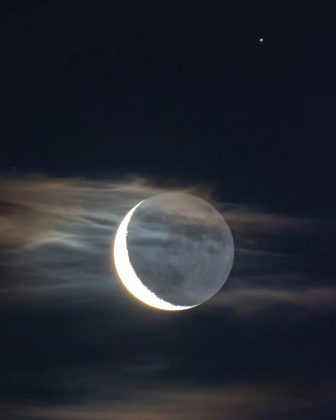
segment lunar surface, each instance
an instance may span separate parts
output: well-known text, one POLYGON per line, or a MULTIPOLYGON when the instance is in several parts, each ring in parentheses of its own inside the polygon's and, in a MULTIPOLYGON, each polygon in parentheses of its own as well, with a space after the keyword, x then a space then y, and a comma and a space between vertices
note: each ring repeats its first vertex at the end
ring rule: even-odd
POLYGON ((115 237, 113 253, 115 267, 120 280, 132 295, 143 302, 153 307, 164 310, 180 310, 189 309, 206 301, 218 292, 224 284, 228 277, 232 267, 234 255, 234 245, 232 235, 228 226, 222 216, 215 208, 205 201, 189 194, 172 192, 158 195, 150 198, 139 203, 129 211, 120 224, 115 237))

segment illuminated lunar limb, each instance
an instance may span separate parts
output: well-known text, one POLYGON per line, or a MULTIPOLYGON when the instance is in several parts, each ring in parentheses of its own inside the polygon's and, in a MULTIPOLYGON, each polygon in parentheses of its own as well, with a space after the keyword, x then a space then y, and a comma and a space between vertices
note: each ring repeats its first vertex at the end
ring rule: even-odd
POLYGON ((114 262, 117 273, 122 283, 131 294, 136 298, 146 304, 160 310, 177 311, 189 309, 198 305, 188 306, 181 306, 172 304, 163 300, 157 296, 143 284, 133 268, 129 256, 127 245, 127 241, 128 225, 134 212, 142 203, 143 201, 139 203, 129 211, 120 224, 115 237, 113 253, 114 253, 114 262))

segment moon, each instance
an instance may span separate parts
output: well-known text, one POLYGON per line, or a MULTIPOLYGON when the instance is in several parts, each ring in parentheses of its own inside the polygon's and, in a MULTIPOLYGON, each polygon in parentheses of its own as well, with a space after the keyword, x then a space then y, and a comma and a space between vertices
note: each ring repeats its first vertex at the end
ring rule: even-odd
POLYGON ((143 303, 159 310, 174 311, 180 311, 194 308, 209 299, 220 290, 227 279, 232 267, 234 255, 234 245, 231 232, 223 217, 215 208, 205 201, 189 194, 172 192, 161 194, 142 201, 133 207, 122 220, 116 232, 113 247, 113 257, 115 270, 123 286, 137 299, 143 303))

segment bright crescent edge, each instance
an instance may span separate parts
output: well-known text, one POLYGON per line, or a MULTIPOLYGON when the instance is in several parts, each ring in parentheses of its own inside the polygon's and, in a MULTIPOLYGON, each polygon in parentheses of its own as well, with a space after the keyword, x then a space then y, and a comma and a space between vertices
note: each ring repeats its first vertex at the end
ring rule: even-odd
POLYGON ((178 311, 190 309, 199 305, 185 306, 175 305, 161 299, 143 284, 133 268, 129 256, 127 245, 128 226, 134 211, 145 201, 143 200, 131 209, 126 215, 120 224, 115 235, 113 251, 114 262, 115 268, 120 280, 127 290, 136 298, 145 304, 157 309, 169 311, 178 311))

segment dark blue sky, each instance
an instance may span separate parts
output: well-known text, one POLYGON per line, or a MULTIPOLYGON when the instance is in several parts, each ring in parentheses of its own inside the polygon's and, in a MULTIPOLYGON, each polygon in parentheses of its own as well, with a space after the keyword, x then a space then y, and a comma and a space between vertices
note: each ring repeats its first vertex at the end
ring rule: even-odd
POLYGON ((234 199, 261 200, 265 203, 308 211, 332 205, 334 197, 331 181, 334 175, 333 152, 335 134, 335 31, 332 11, 297 6, 250 4, 214 6, 161 5, 121 4, 113 6, 108 2, 35 2, 3 2, 0 29, 1 63, 0 73, 2 120, 0 133, 3 145, 0 161, 2 172, 10 171, 13 165, 20 171, 45 171, 61 174, 101 176, 131 172, 213 182, 224 186, 234 199))

